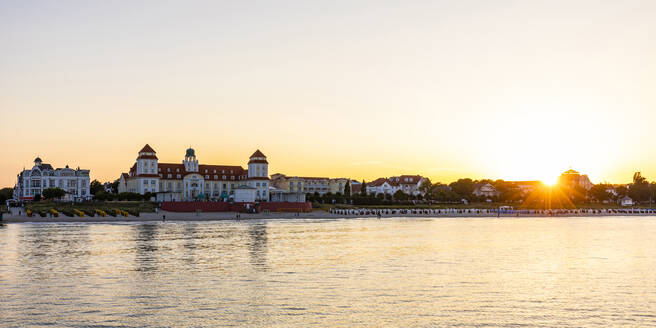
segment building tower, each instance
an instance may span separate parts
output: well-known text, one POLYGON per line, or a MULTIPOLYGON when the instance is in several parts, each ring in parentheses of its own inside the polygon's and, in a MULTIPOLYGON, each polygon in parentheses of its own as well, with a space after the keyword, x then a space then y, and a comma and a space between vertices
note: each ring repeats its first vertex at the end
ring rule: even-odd
POLYGON ((256 200, 261 201, 269 201, 269 190, 268 163, 265 155, 260 150, 256 150, 250 157, 248 164, 248 184, 256 189, 256 200))
POLYGON ((41 161, 40 157, 37 156, 34 161, 34 165, 40 167, 42 164, 42 159, 41 161))
POLYGON ((266 157, 260 150, 256 150, 250 157, 248 165, 248 179, 257 178, 266 178, 268 181, 268 163, 266 157))
POLYGON ((137 175, 156 175, 158 171, 158 159, 155 150, 147 144, 139 151, 137 159, 137 175))
POLYGON ((194 149, 190 148, 189 147, 186 151, 185 158, 183 162, 186 171, 189 172, 198 172, 198 161, 195 155, 195 153, 194 149))

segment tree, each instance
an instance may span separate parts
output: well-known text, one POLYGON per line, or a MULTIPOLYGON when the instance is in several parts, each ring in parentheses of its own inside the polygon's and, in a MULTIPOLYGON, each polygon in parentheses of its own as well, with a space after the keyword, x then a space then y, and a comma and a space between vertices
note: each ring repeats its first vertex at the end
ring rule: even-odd
POLYGON ((4 204, 7 200, 12 199, 13 195, 13 189, 11 188, 2 188, 4 189, 0 189, 0 204, 4 204))
POLYGON ((648 201, 651 195, 649 184, 646 178, 642 177, 641 172, 636 172, 633 177, 633 184, 631 184, 628 191, 628 195, 634 200, 639 202, 648 201))
POLYGON ((601 202, 610 200, 612 196, 612 194, 607 191, 610 187, 609 185, 605 184, 597 184, 592 187, 589 191, 589 195, 593 198, 601 202))
POLYGON ((432 199, 432 185, 431 181, 427 178, 419 187, 419 191, 427 198, 425 199, 432 199))
POLYGON ((92 195, 96 195, 97 192, 104 191, 104 187, 103 186, 99 181, 94 179, 90 184, 90 192, 92 195))
POLYGON ((361 189, 360 192, 362 196, 366 196, 367 194, 367 187, 366 182, 367 181, 363 180, 361 185, 361 189))
POLYGON ((66 193, 63 189, 59 188, 48 188, 43 190, 43 197, 46 199, 50 200, 60 198, 66 195, 66 193))
POLYGON ((118 179, 111 183, 111 192, 115 194, 117 194, 118 193, 119 179, 118 179))
POLYGON ((472 194, 474 190, 474 181, 468 178, 466 179, 460 179, 455 182, 451 183, 449 186, 454 193, 461 199, 465 199, 470 200, 472 199, 472 194))
POLYGON ((41 200, 42 198, 41 194, 36 194, 33 199, 33 200, 37 202, 41 200))
POLYGON ((351 194, 351 191, 350 178, 346 183, 344 187, 344 194, 345 198, 350 198, 351 194))
POLYGON ((408 195, 401 190, 397 190, 393 195, 394 199, 397 201, 404 201, 408 199, 409 195, 408 195))

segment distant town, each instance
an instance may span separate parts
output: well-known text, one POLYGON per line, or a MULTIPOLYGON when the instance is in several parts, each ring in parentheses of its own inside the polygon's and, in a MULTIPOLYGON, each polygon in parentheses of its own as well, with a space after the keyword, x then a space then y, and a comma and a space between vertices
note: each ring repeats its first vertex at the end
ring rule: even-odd
POLYGON ((488 206, 503 204, 519 207, 545 209, 556 208, 574 208, 586 205, 630 206, 651 205, 656 198, 656 184, 650 182, 638 172, 634 174, 632 184, 593 184, 587 176, 572 169, 563 172, 554 186, 548 186, 540 181, 473 180, 465 177, 449 184, 434 182, 419 174, 404 174, 367 181, 343 177, 312 177, 281 173, 269 174, 267 156, 261 151, 256 149, 248 159, 246 169, 238 164, 201 164, 193 148, 186 149, 180 163, 159 163, 156 150, 146 143, 136 154, 134 164, 126 163, 127 171, 118 173, 116 180, 103 183, 97 180, 90 181, 91 170, 87 169, 64 167, 57 168, 37 157, 32 168, 17 173, 15 188, 4 188, 0 193, 1 203, 21 203, 45 201, 74 202, 107 201, 149 201, 161 203, 206 202, 248 204, 247 208, 259 203, 311 203, 316 207, 339 204, 368 206, 389 205, 482 204, 488 206))

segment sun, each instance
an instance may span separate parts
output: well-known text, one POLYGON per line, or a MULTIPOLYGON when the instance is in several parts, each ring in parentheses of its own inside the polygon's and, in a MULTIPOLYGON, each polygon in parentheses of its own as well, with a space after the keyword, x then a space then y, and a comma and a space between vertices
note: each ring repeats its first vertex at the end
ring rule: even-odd
POLYGON ((556 175, 545 175, 539 180, 542 182, 547 186, 551 187, 555 186, 558 182, 558 176, 556 175))

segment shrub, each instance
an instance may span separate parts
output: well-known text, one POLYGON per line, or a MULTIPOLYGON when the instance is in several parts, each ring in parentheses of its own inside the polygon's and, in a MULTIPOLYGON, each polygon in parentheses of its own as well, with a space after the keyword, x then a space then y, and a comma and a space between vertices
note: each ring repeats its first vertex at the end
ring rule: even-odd
POLYGON ((73 209, 73 213, 79 217, 84 217, 84 213, 81 211, 77 209, 73 209))
POLYGON ((59 212, 53 208, 52 208, 48 211, 55 217, 59 217, 59 212))
POLYGON ((62 213, 67 216, 69 217, 73 217, 74 215, 75 214, 71 211, 67 210, 62 210, 62 213))
POLYGON ((107 215, 108 214, 104 211, 99 209, 95 209, 95 213, 99 215, 99 216, 106 217, 107 215))

